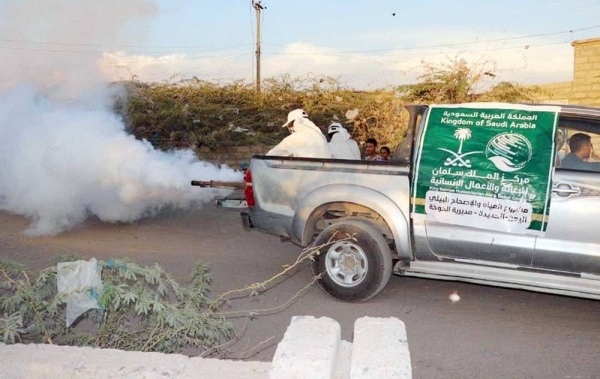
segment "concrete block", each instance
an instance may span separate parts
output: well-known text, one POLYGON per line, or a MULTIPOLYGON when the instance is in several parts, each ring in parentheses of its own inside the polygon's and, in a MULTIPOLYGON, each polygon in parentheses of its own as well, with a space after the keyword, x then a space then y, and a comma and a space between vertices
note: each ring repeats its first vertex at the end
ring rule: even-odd
POLYGON ((271 362, 263 362, 253 361, 249 362, 199 358, 191 358, 186 367, 186 378, 204 378, 243 379, 268 379, 271 362))
POLYGON ((329 379, 333 376, 341 338, 341 328, 338 322, 332 319, 324 317, 320 318, 315 318, 311 316, 294 316, 275 352, 270 372, 270 379, 329 379))
POLYGON ((244 362, 197 358, 190 358, 184 355, 174 354, 129 352, 112 349, 101 349, 86 347, 79 347, 48 345, 4 345, 0 345, 0 378, 23 379, 52 379, 59 378, 82 379, 191 379, 201 378, 222 379, 238 378, 243 379, 267 379, 270 366, 270 362, 244 362))
POLYGON ((353 343, 343 340, 342 340, 339 347, 337 356, 336 361, 336 366, 334 370, 335 371, 333 377, 335 379, 350 379, 350 370, 352 353, 352 349, 353 343))
POLYGON ((0 347, 0 371, 6 378, 17 379, 43 379, 60 378, 83 379, 94 378, 99 379, 103 378, 144 379, 183 378, 186 365, 189 358, 182 355, 171 355, 156 353, 126 352, 114 349, 96 349, 88 347, 79 347, 48 345, 10 345, 0 347))
POLYGON ((354 327, 354 335, 350 374, 351 379, 373 379, 377 378, 398 379, 407 379, 412 378, 412 371, 406 331, 404 323, 396 318, 376 318, 364 317, 356 320, 354 327))

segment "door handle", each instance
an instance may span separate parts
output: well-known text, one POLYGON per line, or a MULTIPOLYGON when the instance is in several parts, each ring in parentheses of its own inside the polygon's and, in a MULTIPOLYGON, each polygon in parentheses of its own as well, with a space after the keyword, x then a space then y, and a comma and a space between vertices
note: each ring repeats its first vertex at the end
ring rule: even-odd
POLYGON ((572 185, 568 183, 556 183, 552 188, 552 192, 556 194, 560 197, 569 197, 574 195, 576 196, 581 194, 581 192, 580 188, 572 185))

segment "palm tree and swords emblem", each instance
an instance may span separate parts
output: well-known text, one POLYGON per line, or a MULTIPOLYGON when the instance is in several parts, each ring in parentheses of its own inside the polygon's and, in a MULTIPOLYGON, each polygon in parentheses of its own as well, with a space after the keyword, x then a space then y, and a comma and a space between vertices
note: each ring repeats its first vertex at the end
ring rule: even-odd
POLYGON ((448 149, 442 148, 437 148, 452 155, 446 159, 443 166, 455 166, 462 167, 471 168, 471 160, 465 158, 471 155, 485 152, 481 151, 477 151, 462 153, 462 150, 464 141, 470 139, 472 135, 470 128, 457 128, 454 133, 454 137, 460 141, 459 147, 457 152, 448 149))
POLYGON ((474 151, 462 153, 463 143, 472 137, 471 129, 467 128, 459 128, 455 130, 453 137, 460 141, 458 150, 457 152, 444 148, 437 148, 452 155, 444 161, 444 166, 454 166, 471 168, 471 160, 465 157, 475 154, 485 153, 487 158, 500 170, 506 172, 511 172, 520 170, 531 160, 533 151, 532 146, 528 139, 521 134, 513 133, 502 133, 497 135, 489 141, 486 147, 486 151, 474 151))

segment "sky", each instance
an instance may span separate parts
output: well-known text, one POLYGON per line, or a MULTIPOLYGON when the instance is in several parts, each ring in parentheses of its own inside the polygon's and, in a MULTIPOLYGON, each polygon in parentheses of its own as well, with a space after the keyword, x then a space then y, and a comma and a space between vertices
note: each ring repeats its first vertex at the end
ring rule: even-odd
MULTIPOLYGON (((462 57, 475 67, 483 65, 497 73, 496 79, 531 84, 572 80, 574 40, 600 37, 600 3, 596 0, 508 0, 489 2, 471 0, 371 1, 343 0, 305 0, 301 1, 263 0, 261 76, 265 78, 289 74, 293 77, 324 75, 338 78, 343 85, 357 89, 372 89, 416 82, 424 63, 438 64, 462 57)), ((111 80, 137 78, 143 81, 162 81, 196 77, 200 79, 228 82, 239 79, 254 81, 256 22, 255 13, 250 0, 103 0, 0 0, 0 58, 4 63, 0 78, 5 85, 29 81, 48 86, 61 81, 111 80), (101 73, 98 77, 80 69, 88 65, 101 73)))

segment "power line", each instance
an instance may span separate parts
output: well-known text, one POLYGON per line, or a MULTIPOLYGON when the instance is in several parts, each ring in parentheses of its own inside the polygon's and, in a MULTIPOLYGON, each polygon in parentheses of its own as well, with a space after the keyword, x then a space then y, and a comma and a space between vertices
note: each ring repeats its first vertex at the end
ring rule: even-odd
MULTIPOLYGON (((234 53, 223 55, 213 55, 191 56, 184 56, 179 59, 186 60, 211 59, 214 58, 233 58, 237 57, 253 55, 255 53, 249 52, 243 53, 234 53)), ((162 62, 175 61, 176 59, 168 57, 161 57, 159 58, 150 58, 152 62, 162 62)), ((146 62, 148 59, 126 59, 120 62, 127 63, 137 63, 146 62)))
MULTIPOLYGON (((21 47, 5 46, 0 46, 0 49, 6 50, 27 51, 32 51, 58 53, 83 54, 92 54, 96 55, 106 53, 112 53, 107 51, 81 50, 71 50, 36 48, 21 47)), ((184 54, 192 52, 226 50, 232 47, 238 48, 241 47, 247 47, 247 45, 235 45, 202 49, 202 50, 174 51, 131 51, 125 53, 134 54, 184 54)), ((121 51, 115 51, 114 54, 121 51)))
MULTIPOLYGON (((357 50, 345 51, 341 51, 335 54, 337 55, 362 53, 375 52, 384 52, 398 50, 412 50, 423 49, 438 48, 459 46, 484 43, 499 42, 519 39, 523 39, 547 36, 558 35, 568 33, 573 33, 578 31, 582 31, 600 28, 600 25, 588 27, 568 30, 569 31, 563 31, 544 33, 519 36, 507 37, 485 40, 470 42, 462 42, 443 44, 419 46, 405 47, 381 49, 357 50)), ((272 46, 282 46, 280 45, 276 45, 266 44, 272 46)))
MULTIPOLYGON (((248 53, 244 53, 228 56, 228 58, 235 58, 252 55, 254 53, 250 53, 246 52, 248 53)), ((197 69, 201 67, 203 67, 199 65, 195 65, 197 66, 189 67, 190 71, 191 70, 197 69)))
MULTIPOLYGON (((600 25, 593 26, 566 31, 546 33, 500 38, 485 41, 467 42, 408 47, 392 49, 379 49, 348 51, 330 52, 314 52, 300 53, 274 52, 262 51, 262 54, 292 56, 328 56, 339 57, 354 54, 378 52, 390 52, 383 57, 406 56, 424 56, 448 54, 448 52, 417 52, 414 50, 461 46, 475 44, 488 43, 530 38, 544 36, 556 35, 580 31, 600 28, 600 25), (412 51, 410 52, 399 52, 401 51, 412 51)), ((244 53, 239 49, 218 54, 207 54, 186 56, 188 52, 173 52, 172 54, 182 54, 182 56, 176 58, 163 56, 154 58, 153 57, 143 58, 126 57, 120 61, 122 64, 148 62, 165 62, 174 61, 178 59, 183 61, 196 60, 219 58, 235 58, 253 54, 248 52, 244 53)), ((0 46, 0 50, 32 51, 54 53, 83 54, 93 54, 97 55, 107 52, 74 50, 44 49, 21 47, 0 46)), ((499 50, 527 49, 537 47, 570 43, 570 41, 557 42, 501 47, 492 50, 499 50)), ((481 49, 474 49, 462 50, 461 53, 484 51, 490 50, 490 48, 483 48, 481 49)), ((142 52, 131 52, 128 54, 145 54, 142 52)), ((235 45, 246 48, 248 45, 235 45)), ((221 49, 221 47, 215 47, 214 49, 221 49)), ((276 46, 278 45, 267 44, 271 46, 276 46)))
MULTIPOLYGON (((342 52, 338 53, 335 52, 323 53, 316 52, 312 53, 297 53, 275 52, 270 52, 266 51, 265 54, 274 55, 303 56, 344 56, 348 54, 342 52)), ((569 43, 572 41, 561 41, 559 42, 554 42, 537 44, 502 47, 495 48, 494 50, 528 49, 534 47, 554 45, 569 43)), ((401 53, 391 53, 384 56, 386 57, 393 56, 436 55, 440 55, 447 54, 449 52, 439 51, 437 52, 423 52, 401 53)), ((488 48, 481 48, 479 49, 474 49, 462 50, 461 52, 465 53, 472 52, 484 51, 491 50, 488 48)), ((388 51, 395 51, 393 50, 385 50, 388 51)))
MULTIPOLYGON (((69 50, 63 50, 41 49, 35 49, 12 47, 0 46, 0 50, 5 49, 9 50, 26 51, 35 51, 51 53, 85 54, 97 55, 101 54, 110 53, 108 52, 89 51, 69 50)), ((227 54, 214 54, 208 55, 188 56, 184 56, 180 58, 187 59, 196 59, 229 57, 233 56, 237 56, 239 53, 232 51, 227 54)), ((149 57, 149 59, 153 59, 153 61, 166 61, 175 60, 171 57, 167 57, 163 56, 158 58, 149 57)), ((148 59, 126 59, 125 62, 143 62, 148 59)), ((245 53, 241 55, 248 55, 252 53, 245 53)), ((139 52, 134 54, 145 54, 140 52, 139 52)), ((245 47, 247 45, 239 45, 245 47)), ((178 54, 184 54, 183 52, 178 54)), ((119 52, 115 52, 114 54, 119 52)))
MULTIPOLYGON (((30 40, 8 39, 0 39, 0 42, 17 43, 40 44, 46 45, 69 46, 79 46, 102 47, 129 48, 164 48, 185 49, 192 48, 196 49, 213 48, 217 48, 228 47, 226 46, 213 46, 191 45, 130 45, 108 44, 82 43, 53 42, 46 42, 30 40)), ((234 46, 241 46, 239 45, 231 45, 234 46)))
MULTIPOLYGON (((184 55, 178 58, 168 57, 162 57, 154 58, 150 57, 146 59, 136 59, 126 58, 121 62, 128 63, 146 62, 149 58, 152 62, 173 61, 177 59, 190 60, 216 58, 224 58, 237 57, 255 54, 256 53, 242 53, 238 52, 231 52, 227 54, 216 54, 189 56, 184 55)), ((326 52, 296 53, 276 52, 262 51, 263 54, 274 55, 297 56, 346 56, 346 52, 326 52)), ((512 46, 495 48, 494 50, 502 50, 525 49, 536 47, 563 44, 569 43, 572 41, 555 42, 539 44, 512 46)), ((12 50, 40 51, 44 52, 59 53, 92 54, 99 54, 99 52, 92 52, 44 49, 10 48, 12 50)), ((396 56, 411 56, 420 55, 420 56, 449 54, 447 52, 422 52, 400 53, 392 53, 385 55, 385 57, 396 56)), ((474 49, 462 50, 463 53, 483 51, 489 50, 489 48, 482 48, 480 49, 474 49)), ((7 49, 7 47, 0 46, 0 49, 7 49)), ((395 50, 386 50, 390 52, 395 50)))
MULTIPOLYGON (((87 43, 79 43, 57 42, 52 41, 44 42, 31 40, 9 39, 0 39, 0 42, 11 43, 19 43, 58 46, 77 46, 100 47, 129 48, 147 48, 170 49, 188 49, 217 50, 226 49, 234 47, 244 47, 248 45, 228 45, 212 46, 190 45, 129 45, 109 44, 87 43)), ((409 50, 448 47, 513 40, 549 36, 588 30, 600 28, 600 24, 588 27, 552 32, 535 34, 520 36, 506 37, 487 40, 430 45, 382 49, 354 50, 339 52, 339 54, 350 54, 366 52, 380 52, 394 50, 409 50)), ((83 53, 101 53, 105 51, 66 50, 38 49, 23 47, 18 47, 4 46, 3 49, 25 50, 29 49, 34 50, 54 52, 83 53)), ((161 51, 154 51, 150 52, 136 52, 140 54, 145 53, 161 53, 161 51)), ((281 46, 283 45, 265 44, 272 46, 281 46)))

